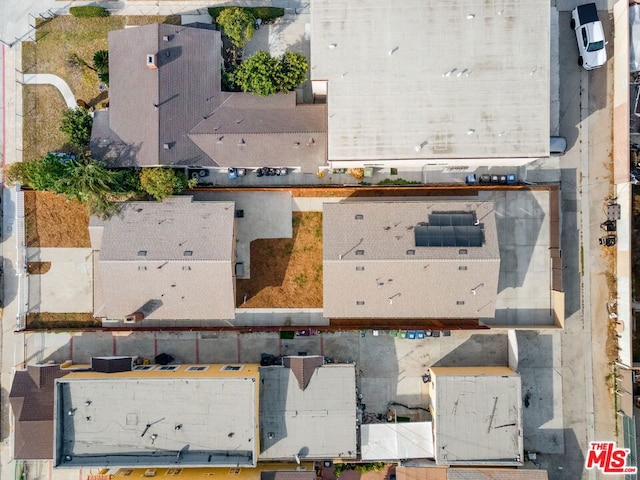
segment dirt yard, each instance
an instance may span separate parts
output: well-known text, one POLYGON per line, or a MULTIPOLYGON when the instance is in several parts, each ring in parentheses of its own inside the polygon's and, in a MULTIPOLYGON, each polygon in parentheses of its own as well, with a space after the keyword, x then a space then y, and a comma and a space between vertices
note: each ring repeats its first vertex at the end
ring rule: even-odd
POLYGON ((239 308, 321 308, 323 303, 322 292, 322 214, 318 212, 295 212, 292 217, 293 235, 291 239, 261 239, 251 242, 251 278, 247 280, 237 280, 236 299, 239 308), (244 294, 249 298, 243 305, 244 294))
POLYGON ((68 201, 64 195, 59 195, 49 192, 25 191, 25 211, 26 241, 28 247, 74 247, 85 248, 90 247, 88 228, 89 220, 86 207, 76 201, 68 201))

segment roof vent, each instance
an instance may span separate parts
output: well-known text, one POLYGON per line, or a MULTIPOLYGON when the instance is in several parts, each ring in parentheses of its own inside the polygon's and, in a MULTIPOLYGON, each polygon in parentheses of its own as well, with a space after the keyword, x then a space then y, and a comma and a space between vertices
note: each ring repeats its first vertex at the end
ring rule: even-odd
POLYGON ((146 57, 146 64, 149 69, 157 69, 156 58, 157 57, 153 54, 147 54, 146 57))
POLYGON ((241 138, 238 143, 238 146, 244 146, 246 143, 244 139, 242 138, 241 138))
POLYGON ((355 255, 364 255, 364 250, 356 250, 355 253, 355 255))
POLYGON ((406 254, 409 255, 415 255, 415 251, 414 249, 410 249, 406 251, 406 254))
POLYGON ((147 255, 147 251, 145 250, 142 250, 138 251, 137 255, 140 256, 145 256, 147 255))
POLYGON ((169 35, 165 35, 161 38, 163 38, 163 41, 167 42, 171 40, 171 37, 169 35))
POLYGON ((363 220, 364 216, 361 214, 356 214, 355 216, 355 220, 363 220))
POLYGON ((189 257, 193 255, 193 251, 189 250, 185 250, 183 254, 183 256, 189 256, 189 257))
POLYGON ((165 150, 169 150, 171 148, 171 144, 169 143, 163 143, 163 147, 165 150))

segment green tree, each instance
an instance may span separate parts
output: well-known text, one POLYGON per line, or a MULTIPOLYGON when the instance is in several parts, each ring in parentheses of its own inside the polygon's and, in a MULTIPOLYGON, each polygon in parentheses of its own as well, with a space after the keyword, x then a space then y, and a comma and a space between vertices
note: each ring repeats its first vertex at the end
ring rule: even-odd
POLYGON ((77 107, 76 108, 63 110, 63 116, 60 128, 61 131, 66 134, 68 141, 71 145, 81 149, 88 147, 90 141, 92 124, 93 119, 85 107, 77 107))
POLYGON ((65 176, 66 166, 59 158, 53 155, 48 155, 42 158, 30 161, 13 163, 8 167, 6 177, 9 184, 14 184, 17 182, 36 190, 49 190, 57 193, 61 193, 59 189, 59 180, 65 176))
POLYGON ((265 96, 280 92, 292 91, 305 81, 308 64, 304 56, 293 52, 287 52, 281 57, 273 57, 265 51, 259 51, 243 61, 233 74, 233 80, 243 91, 265 96))
POLYGON ((278 91, 292 91, 300 85, 306 80, 306 75, 309 67, 305 56, 294 52, 285 52, 283 56, 279 60, 279 80, 278 91))
POLYGON ((251 12, 245 9, 238 7, 224 8, 217 17, 216 21, 223 29, 225 33, 236 47, 242 48, 246 43, 252 39, 255 30, 254 27, 255 18, 251 12))
POLYGON ((140 183, 142 190, 154 197, 157 201, 162 201, 171 195, 179 193, 188 188, 193 188, 198 179, 188 180, 185 174, 170 168, 159 168, 146 168, 141 171, 140 176, 140 183))
POLYGON ((234 81, 243 91, 257 93, 258 95, 265 96, 276 93, 278 61, 268 53, 264 51, 259 51, 254 54, 242 62, 233 74, 234 81))
POLYGON ((98 73, 98 77, 104 82, 108 85, 109 83, 109 55, 108 50, 98 50, 93 57, 93 65, 95 69, 98 73))

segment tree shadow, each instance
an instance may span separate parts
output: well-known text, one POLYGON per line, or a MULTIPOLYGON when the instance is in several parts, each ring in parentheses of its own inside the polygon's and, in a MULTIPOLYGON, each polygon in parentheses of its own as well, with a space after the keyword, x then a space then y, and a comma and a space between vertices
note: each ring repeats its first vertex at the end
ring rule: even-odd
POLYGON ((98 95, 92 99, 87 103, 88 108, 94 108, 100 103, 108 99, 109 95, 109 91, 105 89, 98 95))

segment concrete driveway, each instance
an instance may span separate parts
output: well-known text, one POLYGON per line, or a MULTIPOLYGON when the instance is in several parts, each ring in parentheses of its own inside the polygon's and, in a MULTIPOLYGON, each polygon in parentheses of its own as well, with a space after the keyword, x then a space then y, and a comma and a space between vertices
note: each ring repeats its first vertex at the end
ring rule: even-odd
POLYGON ((93 263, 92 250, 88 248, 28 248, 27 253, 28 262, 51 262, 51 269, 43 275, 29 275, 29 301, 30 311, 35 312, 67 313, 74 312, 93 312, 93 263))
POLYGON ((236 255, 236 262, 242 262, 244 266, 244 273, 236 278, 250 278, 250 245, 252 241, 261 238, 292 238, 292 205, 290 192, 225 192, 194 192, 194 199, 200 201, 234 201, 236 212, 242 211, 242 218, 237 218, 236 255))

